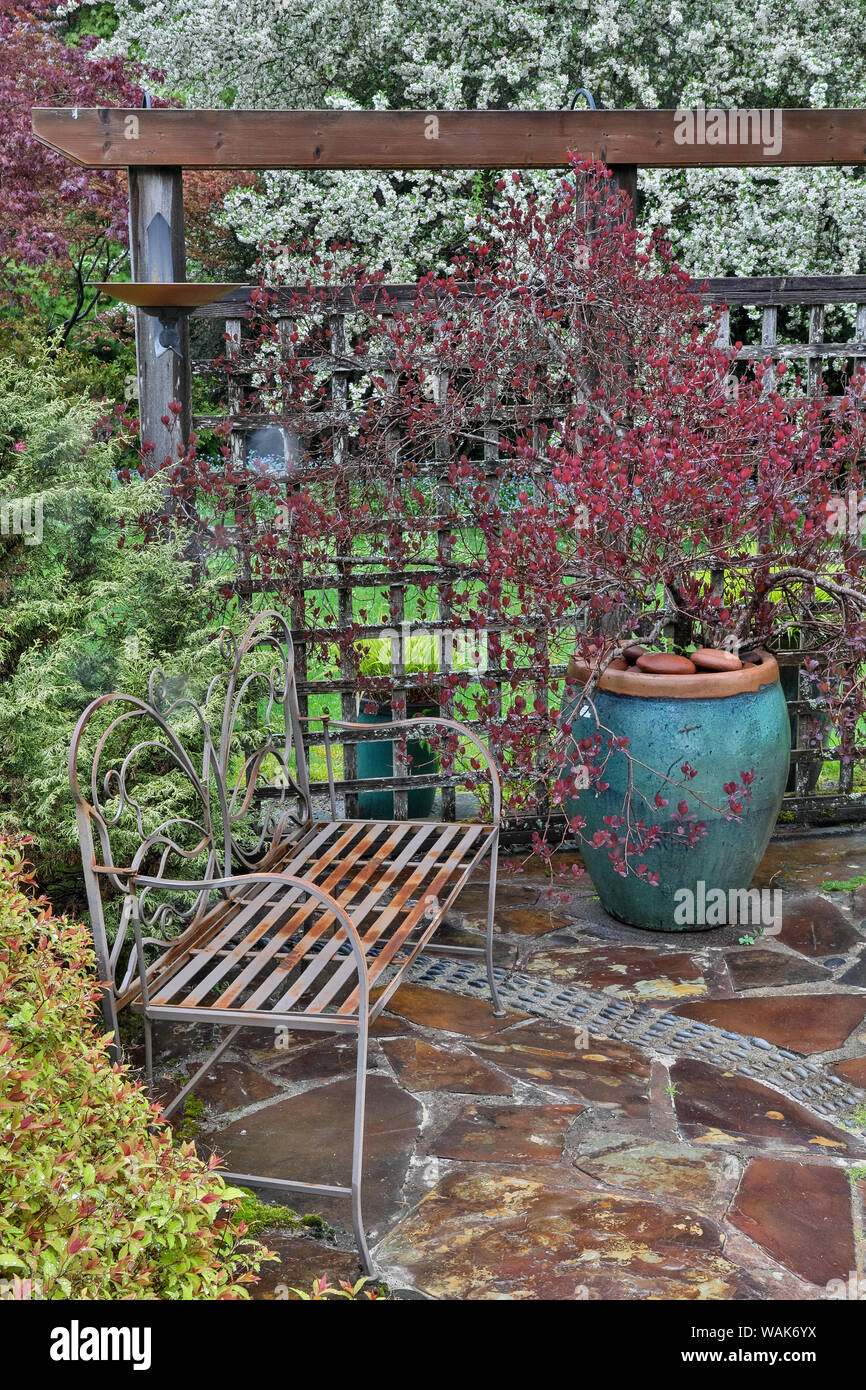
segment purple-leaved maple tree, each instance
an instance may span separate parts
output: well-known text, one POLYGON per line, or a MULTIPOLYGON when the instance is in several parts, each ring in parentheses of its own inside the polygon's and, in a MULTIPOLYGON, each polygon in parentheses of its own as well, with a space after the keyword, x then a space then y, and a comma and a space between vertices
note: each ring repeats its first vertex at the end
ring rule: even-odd
POLYGON ((65 339, 75 325, 92 309, 96 295, 87 289, 87 281, 107 279, 123 259, 127 242, 127 181, 124 172, 82 169, 38 141, 31 130, 31 107, 142 106, 146 76, 139 65, 118 57, 93 57, 96 38, 83 35, 75 45, 65 41, 56 3, 45 0, 23 0, 4 4, 0 16, 0 292, 8 305, 26 302, 29 285, 25 270, 38 269, 57 290, 73 297, 53 325, 65 339))

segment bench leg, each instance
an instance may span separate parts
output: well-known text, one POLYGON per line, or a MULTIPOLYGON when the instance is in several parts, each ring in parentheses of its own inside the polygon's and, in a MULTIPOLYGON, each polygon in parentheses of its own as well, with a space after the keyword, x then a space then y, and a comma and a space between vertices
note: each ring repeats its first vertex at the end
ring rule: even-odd
POLYGON ((230 1046, 236 1036, 241 1030, 242 1024, 232 1027, 232 1029, 210 1053, 191 1078, 170 1103, 163 1108, 163 1118, 167 1119, 195 1088, 201 1079, 230 1046))
MULTIPOLYGON (((263 1176, 220 1171, 225 1180, 247 1186, 261 1186, 309 1193, 320 1192, 331 1195, 351 1196, 353 1229, 364 1273, 370 1276, 375 1272, 363 1225, 361 1188, 363 1173, 363 1157, 369 1021, 365 1010, 361 1010, 359 1025, 353 1127, 352 1172, 350 1188, 295 1181, 263 1176)), ((163 1110, 163 1118, 167 1119, 195 1087, 203 1075, 228 1048, 241 1028, 240 1024, 235 1026, 211 1053, 180 1092, 163 1110)), ((145 1018, 146 1056, 151 1058, 150 1066, 152 1071, 152 1053, 147 1040, 150 1035, 151 1021, 145 1018)))
POLYGON ((144 1022, 145 1064, 145 1070, 147 1085, 151 1090, 153 1087, 154 1079, 153 1056, 153 1031, 152 1022, 149 1017, 145 1014, 144 1022))
POLYGON ((499 996, 495 979, 493 965, 493 931, 496 895, 498 862, 498 835, 492 846, 490 857, 488 903, 486 934, 486 961, 488 982, 493 1004, 493 1011, 495 1016, 503 1016, 505 1012, 499 996))
POLYGON ((368 1035, 369 1023, 366 1009, 361 1009, 360 1014, 357 1051, 351 1189, 353 1229, 364 1273, 371 1276, 374 1272, 373 1264, 367 1243, 363 1223, 361 1189, 363 1170, 363 1156, 367 1067, 368 1035))

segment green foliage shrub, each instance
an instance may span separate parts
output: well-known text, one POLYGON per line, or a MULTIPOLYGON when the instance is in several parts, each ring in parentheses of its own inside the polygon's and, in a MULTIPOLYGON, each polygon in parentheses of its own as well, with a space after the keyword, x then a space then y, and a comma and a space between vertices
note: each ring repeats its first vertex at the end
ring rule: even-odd
MULTIPOLYGON (((35 836, 34 858, 43 884, 78 865, 78 846, 65 766, 75 722, 90 699, 118 688, 146 695, 148 675, 155 665, 180 679, 198 672, 200 642, 217 627, 212 592, 206 585, 189 585, 189 567, 178 535, 142 544, 139 517, 160 511, 164 482, 159 476, 147 482, 127 467, 119 444, 97 425, 105 409, 86 395, 71 393, 56 357, 37 342, 27 360, 11 353, 0 357, 0 520, 7 519, 0 543, 0 826, 35 836), (15 534, 13 507, 27 508, 32 534, 15 534)), ((186 789, 163 786, 162 796, 183 800, 186 789)))
POLYGON ((47 900, 27 895, 32 882, 23 857, 23 843, 0 839, 0 1279, 32 1281, 36 1296, 60 1299, 245 1299, 265 1251, 249 1237, 238 1209, 244 1197, 197 1157, 191 1144, 172 1145, 171 1131, 124 1067, 112 1064, 94 1023, 98 997, 90 939, 85 927, 54 916, 47 900))
POLYGON ((105 403, 106 412, 113 411, 117 402, 125 402, 128 410, 135 413, 135 381, 136 361, 133 323, 120 308, 111 308, 100 302, 98 317, 90 317, 79 324, 64 344, 51 316, 61 321, 71 310, 58 288, 36 270, 22 270, 21 277, 29 282, 27 301, 23 306, 5 306, 0 313, 0 353, 26 365, 33 356, 42 357, 47 354, 54 367, 55 386, 64 396, 84 398, 105 403))

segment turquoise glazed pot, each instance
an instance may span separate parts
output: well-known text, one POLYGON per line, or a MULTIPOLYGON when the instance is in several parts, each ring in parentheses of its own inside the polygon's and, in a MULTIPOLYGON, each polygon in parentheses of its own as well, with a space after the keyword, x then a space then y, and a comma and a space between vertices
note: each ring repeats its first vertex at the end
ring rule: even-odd
MULTIPOLYGON (((393 741, 383 739, 379 741, 357 743, 357 771, 359 779, 364 780, 393 776, 393 741)), ((359 792, 359 813, 361 817, 376 820, 394 820, 394 795, 392 791, 359 792)), ((438 760, 428 744, 418 739, 408 739, 407 754, 412 760, 409 766, 409 776, 434 775, 438 770, 438 760)), ((413 820, 425 820, 431 815, 436 793, 436 787, 409 790, 407 798, 408 819, 413 820)), ((360 712, 357 716, 357 723, 374 725, 394 721, 391 704, 381 704, 375 713, 360 712)), ((407 704, 407 717, 412 718, 424 714, 430 715, 439 713, 428 704, 407 704)))
MULTIPOLYGON (((641 858, 660 879, 655 888, 630 873, 624 878, 613 869, 607 850, 582 846, 584 861, 605 911, 627 924, 654 931, 706 930, 702 922, 679 924, 675 919, 678 890, 689 889, 698 901, 711 888, 728 892, 748 888, 761 860, 778 817, 788 775, 790 756, 790 726, 777 664, 768 653, 758 653, 754 664, 736 672, 667 677, 646 675, 635 670, 605 673, 593 699, 601 726, 629 739, 629 752, 642 766, 634 765, 633 816, 668 829, 676 824, 665 820, 682 800, 689 801, 689 812, 708 825, 705 835, 691 848, 675 835, 667 835, 641 858), (750 802, 745 803, 739 822, 726 819, 694 799, 695 791, 714 807, 728 808, 722 785, 753 769, 750 802), (681 776, 680 766, 687 761, 699 774, 689 782, 681 776), (652 806, 658 790, 670 803, 660 811, 652 806), (662 782, 660 772, 687 784, 681 789, 662 782)), ((568 816, 581 815, 586 822, 586 837, 605 829, 604 816, 622 814, 629 764, 625 753, 610 755, 604 777, 610 788, 598 795, 589 788, 565 803, 568 816)), ((563 721, 572 724, 567 768, 581 762, 574 743, 596 732, 595 718, 579 696, 563 709, 563 721)), ((587 668, 573 661, 569 674, 582 685, 590 674, 587 668)))

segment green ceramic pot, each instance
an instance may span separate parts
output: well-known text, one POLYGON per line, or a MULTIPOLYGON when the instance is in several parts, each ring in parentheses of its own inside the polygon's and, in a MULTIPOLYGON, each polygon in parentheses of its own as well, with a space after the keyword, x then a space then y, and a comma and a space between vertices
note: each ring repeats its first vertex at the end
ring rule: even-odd
MULTIPOLYGON (((357 770, 359 780, 393 777, 393 741, 384 740, 363 742, 357 744, 357 770)), ((376 820, 394 820, 394 793, 386 790, 359 792, 359 813, 361 817, 376 820)), ((427 742, 410 738, 407 742, 407 754, 412 760, 409 766, 410 776, 434 775, 439 769, 439 760, 427 742)), ((436 787, 410 789, 407 799, 408 819, 413 820, 425 820, 431 816, 436 793, 436 787)), ((359 712, 356 722, 373 725, 391 722, 394 718, 391 705, 384 703, 373 713, 359 712)), ((430 704, 406 704, 407 718, 438 714, 438 709, 430 704)))
MULTIPOLYGON (((618 875, 605 849, 582 848, 586 866, 605 911, 627 924, 655 931, 701 930, 720 925, 717 906, 703 922, 700 905, 711 891, 728 895, 749 887, 777 820, 788 776, 791 732, 777 664, 767 653, 758 653, 754 665, 722 675, 650 676, 634 671, 606 672, 593 698, 601 725, 629 741, 634 777, 633 816, 673 829, 675 823, 664 820, 682 799, 707 825, 706 834, 691 848, 675 835, 667 835, 643 856, 650 870, 660 876, 655 888, 633 874, 618 875), (751 794, 738 823, 699 804, 691 793, 697 792, 714 807, 728 807, 723 785, 753 769, 751 794), (678 769, 687 761, 697 772, 687 791, 664 786, 658 771, 683 781, 678 769), (684 890, 691 892, 697 910, 690 920, 683 921, 684 890), (653 810, 653 798, 659 789, 670 802, 664 810, 653 810)), ((599 795, 589 788, 565 804, 568 816, 583 816, 588 837, 605 828, 604 816, 622 814, 630 760, 621 752, 609 757, 605 774, 609 787, 599 795)), ((595 718, 579 695, 563 709, 563 720, 571 725, 569 767, 581 762, 574 742, 595 733, 595 718)), ((590 672, 572 662, 571 675, 582 684, 590 672)), ((727 912, 722 920, 743 920, 727 912)))

